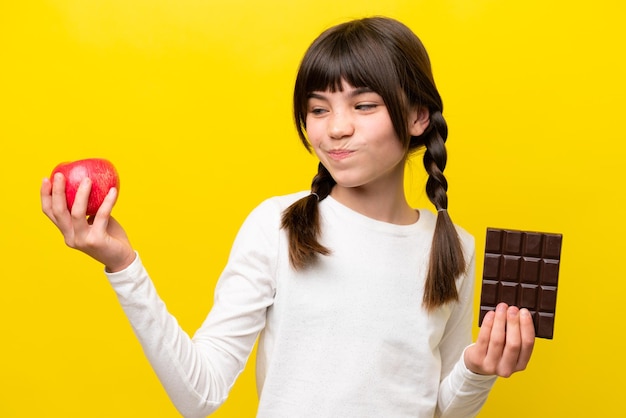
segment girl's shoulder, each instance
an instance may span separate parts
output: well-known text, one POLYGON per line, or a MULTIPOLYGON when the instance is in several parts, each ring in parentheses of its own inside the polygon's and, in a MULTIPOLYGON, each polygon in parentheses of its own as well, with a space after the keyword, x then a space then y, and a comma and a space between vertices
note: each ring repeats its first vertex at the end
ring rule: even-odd
POLYGON ((239 229, 233 248, 242 248, 250 245, 255 248, 259 248, 259 243, 264 242, 264 247, 271 248, 275 247, 279 241, 282 233, 282 214, 286 208, 299 199, 310 193, 305 191, 286 195, 267 198, 261 202, 248 213, 239 229))
MULTIPOLYGON (((465 251, 473 252, 475 244, 475 239, 473 235, 461 226, 458 224, 454 223, 455 228, 458 236, 465 251)), ((438 214, 427 209, 421 208, 419 209, 420 215, 420 221, 424 222, 425 225, 434 232, 435 227, 437 222, 437 218, 438 214)))
POLYGON ((276 212, 281 213, 292 204, 298 200, 310 194, 310 191, 300 191, 294 193, 283 195, 274 196, 267 198, 259 203, 253 212, 260 211, 267 213, 270 212, 276 212))
POLYGON ((261 204, 266 203, 275 205, 280 208, 285 209, 298 200, 310 194, 312 192, 306 190, 296 192, 284 195, 274 196, 267 199, 261 204))
MULTIPOLYGON (((475 239, 474 240, 474 236, 461 226, 458 224, 454 223, 455 228, 463 246, 473 248, 475 239)), ((437 220, 438 213, 425 209, 420 209, 420 215, 423 216, 432 227, 434 230, 437 220)))
POLYGON ((265 225, 272 225, 279 222, 285 209, 298 200, 310 193, 309 191, 301 191, 294 193, 270 197, 257 204, 248 215, 245 223, 256 222, 260 222, 265 225))

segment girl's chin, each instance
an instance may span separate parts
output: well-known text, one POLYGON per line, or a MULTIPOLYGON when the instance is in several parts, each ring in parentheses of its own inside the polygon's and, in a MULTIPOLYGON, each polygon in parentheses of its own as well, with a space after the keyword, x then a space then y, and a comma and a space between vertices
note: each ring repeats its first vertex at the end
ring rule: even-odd
POLYGON ((337 185, 333 188, 344 189, 347 191, 351 191, 359 188, 363 186, 366 186, 366 183, 353 180, 349 181, 350 180, 343 180, 339 179, 339 180, 335 179, 336 184, 337 185))

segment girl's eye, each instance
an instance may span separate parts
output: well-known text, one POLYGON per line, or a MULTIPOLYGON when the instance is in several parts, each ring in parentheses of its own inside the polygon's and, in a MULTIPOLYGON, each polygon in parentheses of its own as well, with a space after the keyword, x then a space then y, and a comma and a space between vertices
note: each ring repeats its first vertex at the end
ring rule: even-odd
POLYGON ((362 103, 364 104, 359 104, 355 106, 356 109, 366 111, 375 109, 377 106, 377 104, 373 103, 362 103))
POLYGON ((323 114, 326 110, 323 108, 313 108, 309 110, 309 114, 310 113, 313 115, 319 115, 323 114))

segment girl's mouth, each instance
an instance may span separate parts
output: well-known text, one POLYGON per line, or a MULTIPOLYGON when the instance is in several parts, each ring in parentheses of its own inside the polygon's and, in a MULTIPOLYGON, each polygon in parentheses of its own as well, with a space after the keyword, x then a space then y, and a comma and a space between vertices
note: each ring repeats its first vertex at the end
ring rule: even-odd
POLYGON ((332 150, 328 151, 328 154, 331 159, 336 160, 342 160, 347 158, 354 153, 354 151, 342 149, 338 149, 340 150, 332 150))

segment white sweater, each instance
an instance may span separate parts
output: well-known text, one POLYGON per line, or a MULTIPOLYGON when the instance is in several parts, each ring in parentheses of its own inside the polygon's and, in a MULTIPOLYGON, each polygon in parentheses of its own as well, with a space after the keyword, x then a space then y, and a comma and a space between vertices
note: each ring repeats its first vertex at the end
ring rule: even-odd
POLYGON ((496 377, 476 375, 465 368, 461 352, 471 343, 474 273, 474 240, 463 229, 458 229, 470 267, 457 283, 460 299, 429 314, 421 306, 427 264, 436 216, 422 209, 417 223, 410 225, 396 225, 374 220, 352 211, 329 196, 321 202, 322 242, 333 253, 321 257, 314 267, 297 272, 289 266, 286 233, 280 227, 281 213, 304 193, 269 199, 253 210, 240 229, 227 264, 216 286, 214 306, 201 327, 191 340, 180 328, 158 296, 139 258, 125 270, 107 275, 154 369, 177 409, 186 417, 203 417, 213 412, 224 402, 236 378, 241 373, 258 336, 257 382, 259 398, 258 418, 474 417, 486 399, 496 377))

